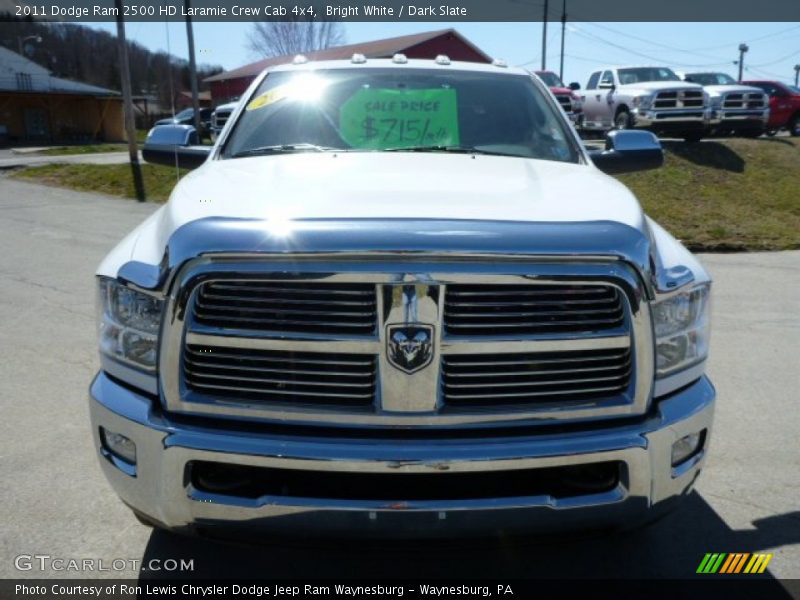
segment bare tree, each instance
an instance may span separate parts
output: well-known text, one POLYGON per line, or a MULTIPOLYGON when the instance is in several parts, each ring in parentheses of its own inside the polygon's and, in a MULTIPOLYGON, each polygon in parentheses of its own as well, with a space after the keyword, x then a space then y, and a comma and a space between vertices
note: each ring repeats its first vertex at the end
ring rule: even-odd
POLYGON ((281 21, 257 22, 249 35, 248 45, 251 50, 264 57, 270 57, 296 54, 315 51, 344 44, 344 32, 342 22, 324 22, 301 20, 281 21))

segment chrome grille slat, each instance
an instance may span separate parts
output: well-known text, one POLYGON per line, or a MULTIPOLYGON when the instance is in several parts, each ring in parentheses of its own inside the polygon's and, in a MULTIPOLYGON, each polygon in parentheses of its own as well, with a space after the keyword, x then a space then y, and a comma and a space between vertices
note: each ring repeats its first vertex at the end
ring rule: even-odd
POLYGON ((200 283, 192 309, 194 321, 202 326, 214 328, 295 333, 367 335, 374 334, 377 326, 377 301, 374 284, 362 284, 277 282, 256 280, 251 281, 221 280, 200 283))
POLYGON ((601 350, 527 354, 509 362, 504 355, 464 355, 444 357, 442 375, 442 392, 445 406, 463 406, 487 408, 504 404, 525 404, 546 402, 549 397, 558 401, 571 394, 575 400, 585 400, 601 394, 623 393, 630 383, 633 372, 632 354, 629 349, 623 352, 612 350, 601 350))
MULTIPOLYGON (((539 316, 551 316, 572 315, 575 311, 562 310, 560 311, 511 311, 502 313, 503 318, 534 317, 539 316)), ((614 308, 587 310, 581 311, 582 314, 590 315, 599 314, 619 313, 619 307, 612 307, 614 308)), ((487 316, 485 312, 477 313, 459 313, 459 318, 483 318, 487 316)))
MULTIPOLYGON (((457 390, 462 389, 472 389, 492 387, 493 388, 509 388, 507 387, 522 388, 561 385, 575 385, 583 383, 592 383, 596 382, 617 380, 625 377, 629 374, 629 370, 616 375, 601 377, 570 378, 570 380, 566 381, 559 379, 553 379, 537 381, 513 382, 509 382, 499 383, 495 382, 481 383, 457 384, 445 383, 445 388, 457 390)), ((498 373, 497 377, 503 376, 503 374, 498 373)), ((521 375, 516 373, 515 377, 521 375)))
POLYGON ((601 387, 582 388, 578 390, 551 390, 540 392, 508 393, 498 394, 494 393, 482 394, 468 394, 460 395, 455 399, 451 395, 447 404, 451 406, 454 405, 456 400, 491 400, 491 402, 487 402, 485 406, 490 407, 495 407, 504 404, 503 400, 510 399, 523 399, 549 397, 563 396, 571 394, 577 397, 576 399, 581 399, 581 396, 603 392, 612 392, 619 391, 619 386, 607 386, 601 387))
MULTIPOLYGON (((495 322, 490 324, 456 324, 451 322, 447 324, 448 329, 474 329, 489 330, 497 328, 518 328, 521 326, 516 323, 499 323, 495 322)), ((604 320, 591 320, 569 321, 563 321, 556 323, 539 323, 536 327, 551 327, 566 326, 589 325, 606 325, 610 327, 618 321, 609 319, 604 320)))
POLYGON ((333 304, 339 306, 368 306, 372 304, 371 300, 360 301, 350 300, 328 300, 312 299, 274 298, 264 297, 258 298, 213 294, 206 293, 203 297, 215 300, 233 301, 245 303, 264 304, 275 304, 273 303, 292 305, 292 304, 325 305, 333 304))
POLYGON ((507 334, 533 335, 537 333, 564 332, 584 332, 618 328, 624 324, 624 306, 620 291, 613 286, 598 284, 576 285, 484 285, 462 284, 448 286, 445 294, 444 311, 444 332, 453 335, 463 335, 486 336, 498 331, 507 334))
MULTIPOLYGON (((322 316, 326 315, 337 316, 349 316, 370 318, 374 316, 374 312, 338 311, 303 310, 293 309, 277 308, 247 307, 247 312, 265 313, 266 312, 280 315, 285 314, 304 314, 316 316, 322 316)), ((211 311, 241 311, 241 309, 236 307, 222 306, 211 306, 207 305, 202 302, 197 302, 195 306, 199 308, 211 311)))
POLYGON ((226 347, 187 345, 184 352, 183 372, 188 389, 197 391, 211 390, 218 395, 223 394, 226 400, 236 399, 250 401, 255 400, 288 402, 293 397, 307 405, 317 403, 328 405, 340 401, 349 406, 354 404, 369 405, 374 401, 377 378, 377 359, 372 355, 344 355, 249 349, 237 349, 226 347))
MULTIPOLYGON (((327 382, 307 381, 298 381, 294 379, 280 379, 229 375, 211 374, 186 368, 185 371, 191 378, 200 378, 220 380, 231 380, 243 383, 249 382, 261 384, 273 384, 279 386, 291 385, 303 387, 331 387, 331 383, 327 382)), ((336 381, 335 386, 340 387, 359 388, 372 387, 373 383, 356 383, 336 381)))
POLYGON ((207 389, 218 390, 228 392, 243 392, 259 394, 268 397, 273 395, 299 397, 310 397, 322 399, 334 398, 339 399, 370 400, 366 404, 372 403, 373 394, 352 394, 321 392, 288 391, 278 389, 262 390, 237 386, 229 386, 195 383, 193 387, 207 389))

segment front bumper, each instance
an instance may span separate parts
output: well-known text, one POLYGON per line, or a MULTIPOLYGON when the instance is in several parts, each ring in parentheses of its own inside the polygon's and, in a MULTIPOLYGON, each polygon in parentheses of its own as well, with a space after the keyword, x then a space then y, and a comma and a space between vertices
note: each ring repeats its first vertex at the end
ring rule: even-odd
POLYGON ((711 433, 715 390, 705 377, 657 403, 649 416, 637 422, 578 428, 573 431, 495 434, 479 436, 379 437, 351 433, 339 436, 257 431, 234 427, 178 424, 160 412, 151 399, 117 383, 101 371, 90 387, 90 408, 93 436, 103 471, 120 498, 133 509, 168 528, 202 533, 213 527, 277 533, 385 537, 442 537, 496 533, 515 534, 570 529, 599 528, 631 525, 650 518, 689 492, 703 465, 711 433), (309 479, 316 473, 386 474, 391 473, 476 473, 545 468, 613 461, 621 465, 619 480, 611 490, 564 497, 542 495, 434 500, 374 500, 267 495, 255 498, 197 490, 187 472, 196 461, 308 471, 309 479), (126 436, 136 444, 137 461, 135 467, 121 465, 105 448, 99 432, 101 428, 126 436), (685 435, 706 430, 702 450, 675 468, 671 464, 671 445, 685 435))
POLYGON ((719 109, 713 111, 711 116, 710 125, 717 127, 725 127, 735 129, 762 129, 766 128, 769 118, 769 109, 758 110, 737 109, 719 109))
POLYGON ((669 109, 648 109, 634 108, 631 113, 634 127, 639 128, 647 128, 659 130, 688 130, 702 129, 708 126, 711 120, 711 110, 704 108, 669 109))

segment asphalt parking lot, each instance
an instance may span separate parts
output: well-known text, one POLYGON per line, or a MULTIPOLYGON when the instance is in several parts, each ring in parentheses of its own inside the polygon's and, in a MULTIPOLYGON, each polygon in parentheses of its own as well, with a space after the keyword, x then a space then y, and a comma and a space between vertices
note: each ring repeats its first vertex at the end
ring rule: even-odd
POLYGON ((27 553, 67 558, 138 559, 194 558, 194 576, 324 577, 373 576, 390 577, 483 576, 497 579, 521 577, 690 577, 706 552, 774 552, 767 576, 800 579, 800 396, 800 252, 701 256, 715 279, 710 373, 720 393, 710 459, 695 491, 679 510, 648 528, 623 534, 579 539, 509 540, 427 543, 339 544, 301 543, 272 542, 256 548, 183 538, 151 530, 139 524, 116 497, 102 476, 90 441, 86 389, 96 370, 93 270, 109 248, 158 206, 51 188, 0 178, 0 372, 3 417, 0 421, 0 499, 4 511, 0 524, 0 577, 109 576, 138 577, 137 572, 74 573, 15 570, 15 557, 27 553))

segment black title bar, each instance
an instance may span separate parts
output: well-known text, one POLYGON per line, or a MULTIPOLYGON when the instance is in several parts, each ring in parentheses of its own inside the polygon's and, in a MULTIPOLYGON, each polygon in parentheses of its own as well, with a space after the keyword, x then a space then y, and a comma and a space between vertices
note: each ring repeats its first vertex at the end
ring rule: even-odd
MULTIPOLYGON (((183 21, 189 16, 198 21, 235 21, 244 22, 297 20, 387 22, 530 22, 543 21, 545 0, 449 0, 428 4, 423 1, 393 0, 362 1, 350 0, 191 0, 190 4, 183 0, 123 0, 123 18, 129 21, 183 21)), ((566 10, 569 21, 586 22, 774 22, 800 21, 800 0, 595 0, 567 0, 566 10)), ((117 16, 114 0, 45 0, 41 2, 13 0, 2 5, 11 7, 10 11, 0 15, 0 20, 25 19, 80 22, 113 21, 117 16)), ((551 0, 549 4, 548 20, 559 21, 562 13, 562 2, 551 0)))

